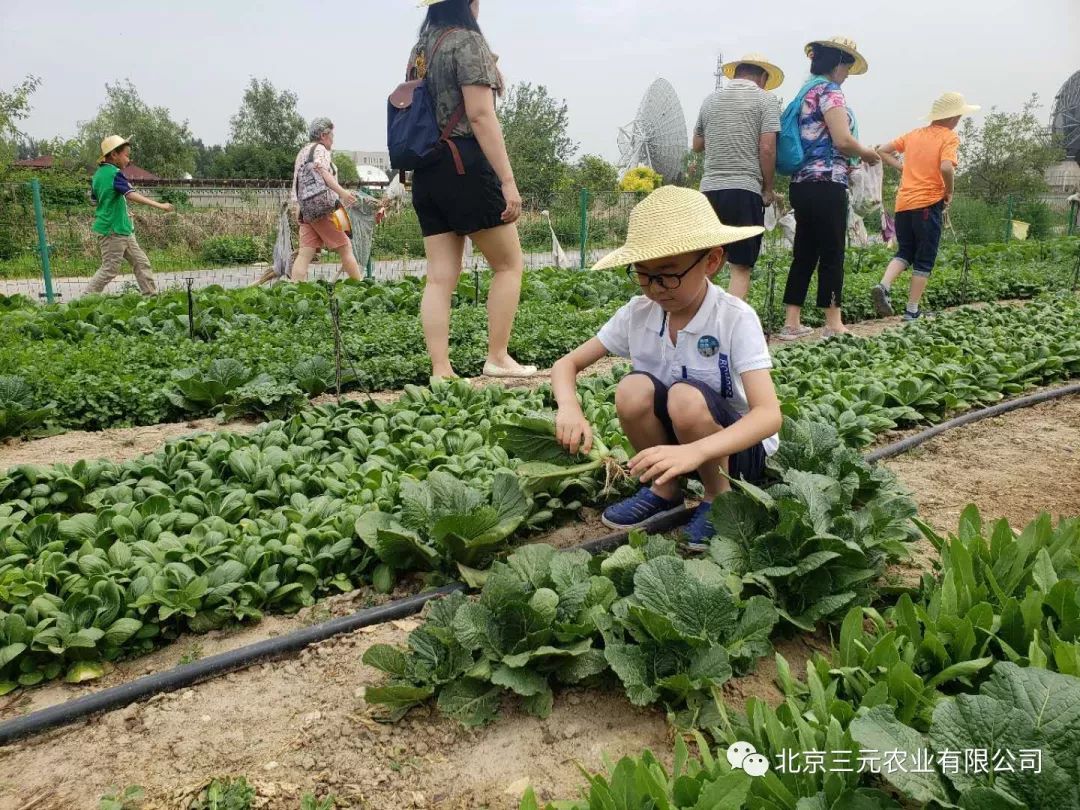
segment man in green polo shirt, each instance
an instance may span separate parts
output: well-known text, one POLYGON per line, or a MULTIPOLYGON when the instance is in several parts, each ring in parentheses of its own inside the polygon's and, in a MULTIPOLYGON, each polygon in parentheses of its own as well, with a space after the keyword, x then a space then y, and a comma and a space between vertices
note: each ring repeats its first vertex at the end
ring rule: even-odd
POLYGON ((142 204, 168 212, 174 210, 171 204, 158 202, 134 191, 122 170, 131 162, 131 146, 129 140, 113 135, 104 139, 101 144, 100 165, 93 177, 91 193, 96 205, 96 214, 92 230, 98 235, 103 263, 88 285, 87 293, 99 293, 118 273, 119 267, 125 259, 132 265, 137 284, 144 295, 156 294, 157 288, 148 257, 137 243, 128 210, 128 201, 142 204))

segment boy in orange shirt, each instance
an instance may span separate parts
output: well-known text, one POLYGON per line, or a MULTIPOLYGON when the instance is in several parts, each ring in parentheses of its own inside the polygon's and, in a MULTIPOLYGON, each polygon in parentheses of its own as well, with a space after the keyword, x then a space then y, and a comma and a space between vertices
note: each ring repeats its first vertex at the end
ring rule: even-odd
POLYGON ((880 283, 870 290, 876 313, 881 317, 892 316, 891 286, 904 270, 911 266, 913 273, 904 320, 911 321, 924 316, 919 305, 937 257, 943 226, 944 214, 951 201, 960 139, 954 131, 962 116, 979 110, 980 106, 967 104, 961 94, 948 91, 935 101, 929 116, 930 125, 910 132, 877 149, 883 161, 901 171, 902 177, 897 197, 895 222, 898 248, 880 283), (903 162, 898 159, 897 152, 905 155, 903 162))

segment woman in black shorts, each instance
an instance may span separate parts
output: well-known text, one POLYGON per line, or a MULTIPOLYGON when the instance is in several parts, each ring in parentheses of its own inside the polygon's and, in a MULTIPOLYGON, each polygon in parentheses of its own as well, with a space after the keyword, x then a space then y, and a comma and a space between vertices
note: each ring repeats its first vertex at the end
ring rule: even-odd
POLYGON ((485 375, 513 377, 536 375, 536 367, 519 365, 508 353, 508 344, 519 301, 524 261, 516 224, 522 206, 495 109, 495 97, 503 87, 495 59, 478 26, 479 0, 424 0, 429 9, 410 59, 408 79, 425 78, 434 101, 439 128, 448 128, 452 148, 443 147, 438 163, 416 170, 413 177, 413 202, 423 234, 428 268, 420 313, 434 376, 455 377, 449 356, 449 329, 451 300, 461 272, 466 237, 470 237, 495 272, 488 295, 489 338, 485 375))

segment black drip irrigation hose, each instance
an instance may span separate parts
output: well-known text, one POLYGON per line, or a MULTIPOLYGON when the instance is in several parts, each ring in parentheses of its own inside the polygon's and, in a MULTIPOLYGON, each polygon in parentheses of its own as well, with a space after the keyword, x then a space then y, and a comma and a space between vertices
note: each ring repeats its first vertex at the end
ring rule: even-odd
MULTIPOLYGON (((296 651, 334 636, 417 614, 431 600, 468 589, 464 584, 455 583, 435 590, 399 599, 382 606, 362 610, 281 636, 222 653, 162 672, 149 675, 17 718, 0 724, 0 747, 22 738, 74 722, 94 714, 115 710, 160 693, 171 692, 240 669, 296 651)), ((652 532, 665 532, 689 521, 691 511, 685 507, 645 524, 642 529, 652 532)), ((620 531, 589 541, 576 547, 593 553, 617 547, 626 541, 629 531, 620 531)))
POLYGON ((340 617, 281 636, 222 653, 162 672, 142 677, 130 682, 37 711, 25 716, 0 724, 0 746, 26 736, 67 724, 96 713, 114 710, 159 693, 175 691, 195 683, 295 651, 337 635, 369 626, 407 617, 418 613, 427 602, 467 588, 463 585, 454 583, 435 590, 399 599, 382 606, 362 610, 348 616, 340 617))
POLYGON ((1066 386, 1042 391, 1015 399, 1005 401, 983 409, 966 413, 896 442, 873 451, 865 456, 867 462, 873 464, 907 452, 947 431, 1023 408, 1030 407, 1040 403, 1080 393, 1080 382, 1066 386))
MULTIPOLYGON (((290 653, 337 635, 354 631, 361 628, 415 615, 431 600, 467 589, 464 585, 455 583, 435 590, 397 600, 382 606, 363 610, 278 637, 226 652, 163 672, 147 676, 14 719, 0 724, 0 746, 22 738, 74 722, 94 714, 114 710, 160 693, 171 692, 217 676, 290 653)), ((1080 393, 1079 383, 1021 397, 968 413, 881 448, 865 456, 867 463, 875 463, 902 454, 949 430, 1046 401, 1080 393)), ((650 532, 665 532, 686 524, 693 511, 684 507, 645 524, 641 529, 650 532)), ((618 531, 583 543, 574 547, 594 553, 610 550, 623 544, 629 536, 629 531, 618 531)))

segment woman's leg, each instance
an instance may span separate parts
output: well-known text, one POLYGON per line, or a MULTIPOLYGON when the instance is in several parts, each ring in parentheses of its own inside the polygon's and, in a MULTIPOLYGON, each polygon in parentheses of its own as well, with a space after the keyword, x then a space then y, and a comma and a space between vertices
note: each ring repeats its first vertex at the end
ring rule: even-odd
POLYGON ((347 244, 337 250, 341 263, 342 270, 347 274, 349 278, 358 281, 362 279, 358 263, 352 249, 351 243, 345 243, 347 244))
POLYGON ((522 367, 509 355, 508 345, 519 302, 524 262, 516 223, 476 232, 470 238, 483 255, 493 271, 493 278, 488 294, 489 342, 487 359, 496 366, 516 371, 522 367))
POLYGON ((790 199, 795 213, 796 225, 792 262, 785 288, 783 300, 786 306, 785 326, 791 329, 798 329, 801 324, 801 309, 805 301, 811 277, 819 260, 819 255, 812 186, 819 185, 814 183, 793 183, 790 188, 790 199))
POLYGON ((820 258, 818 278, 817 305, 825 310, 825 327, 840 334, 850 331, 843 325, 841 312, 846 242, 848 203, 846 187, 838 183, 822 183, 821 196, 816 210, 819 223, 819 246, 820 258))
POLYGON ((462 269, 464 238, 450 232, 424 238, 427 265, 426 281, 420 309, 425 340, 432 365, 432 375, 439 377, 450 377, 455 376, 449 357, 449 332, 452 297, 462 269))
POLYGON ((308 278, 308 274, 309 266, 316 253, 319 248, 303 246, 299 248, 296 260, 293 264, 291 275, 292 282, 305 282, 308 278))

